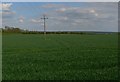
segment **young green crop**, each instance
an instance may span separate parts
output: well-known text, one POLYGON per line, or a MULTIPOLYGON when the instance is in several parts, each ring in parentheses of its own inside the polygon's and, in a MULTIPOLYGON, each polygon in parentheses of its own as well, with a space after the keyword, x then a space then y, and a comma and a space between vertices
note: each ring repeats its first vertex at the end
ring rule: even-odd
POLYGON ((117 35, 89 35, 69 34, 48 34, 45 36, 41 34, 25 34, 12 34, 10 35, 3 35, 3 56, 3 80, 116 80, 118 79, 118 75, 117 52, 118 52, 117 45, 117 35))

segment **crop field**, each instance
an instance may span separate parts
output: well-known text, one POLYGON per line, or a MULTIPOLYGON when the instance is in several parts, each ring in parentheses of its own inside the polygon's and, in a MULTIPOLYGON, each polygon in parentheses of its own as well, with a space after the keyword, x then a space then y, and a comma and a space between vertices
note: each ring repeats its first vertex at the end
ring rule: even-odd
POLYGON ((45 36, 41 34, 4 34, 2 39, 3 43, 2 48, 2 58, 3 62, 2 69, 3 67, 3 72, 2 76, 3 80, 117 80, 118 78, 118 47, 117 49, 118 43, 118 39, 117 35, 112 34, 106 35, 101 34, 95 35, 90 35, 70 34, 48 34, 45 36))

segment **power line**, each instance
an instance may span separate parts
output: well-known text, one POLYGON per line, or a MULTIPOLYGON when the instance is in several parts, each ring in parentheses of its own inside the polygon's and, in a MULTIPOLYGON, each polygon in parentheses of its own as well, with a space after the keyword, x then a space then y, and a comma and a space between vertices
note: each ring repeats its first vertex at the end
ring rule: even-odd
POLYGON ((44 13, 43 18, 40 18, 44 20, 44 36, 46 33, 46 19, 48 19, 44 13))

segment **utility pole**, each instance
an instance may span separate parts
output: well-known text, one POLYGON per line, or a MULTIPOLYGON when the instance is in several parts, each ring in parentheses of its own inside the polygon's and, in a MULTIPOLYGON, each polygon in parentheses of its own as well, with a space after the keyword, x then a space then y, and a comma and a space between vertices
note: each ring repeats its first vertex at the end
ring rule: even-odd
POLYGON ((46 19, 48 19, 44 13, 43 18, 40 18, 44 20, 44 36, 46 33, 46 19))

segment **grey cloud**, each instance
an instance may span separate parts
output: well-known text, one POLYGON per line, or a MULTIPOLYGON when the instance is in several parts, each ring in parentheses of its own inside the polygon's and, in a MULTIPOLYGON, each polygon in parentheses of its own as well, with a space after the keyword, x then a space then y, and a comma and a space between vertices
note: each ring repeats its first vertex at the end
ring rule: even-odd
POLYGON ((20 16, 18 19, 19 23, 23 23, 25 19, 25 17, 24 16, 20 16))
POLYGON ((65 7, 65 5, 59 4, 52 4, 50 3, 48 4, 43 5, 40 7, 45 8, 54 8, 65 7))
POLYGON ((2 8, 2 16, 3 20, 6 19, 11 19, 15 17, 13 16, 17 13, 16 12, 11 10, 11 7, 14 5, 11 3, 3 3, 1 4, 2 8))
POLYGON ((14 17, 16 13, 17 12, 11 11, 2 11, 2 18, 5 19, 9 19, 14 17))
POLYGON ((2 9, 3 10, 10 10, 11 9, 12 3, 4 3, 0 4, 0 6, 2 9))

